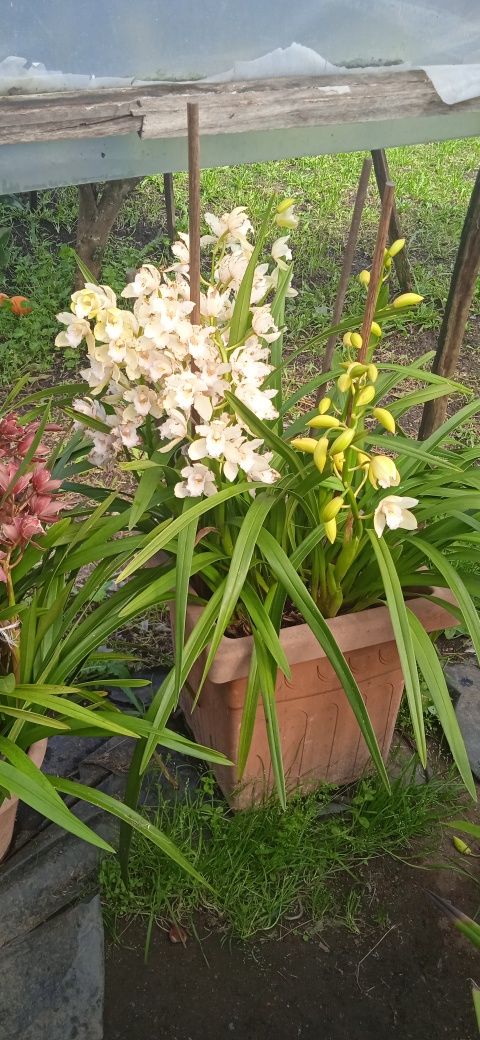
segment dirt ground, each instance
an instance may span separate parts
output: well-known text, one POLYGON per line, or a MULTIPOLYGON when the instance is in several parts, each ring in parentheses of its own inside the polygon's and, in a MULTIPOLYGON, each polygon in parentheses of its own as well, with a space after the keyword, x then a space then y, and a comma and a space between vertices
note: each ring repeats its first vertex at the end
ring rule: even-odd
POLYGON ((325 925, 317 937, 307 939, 295 933, 280 941, 269 940, 238 944, 214 933, 203 938, 200 921, 197 938, 189 935, 186 945, 172 945, 164 932, 154 931, 148 962, 144 963, 145 925, 132 924, 122 935, 120 945, 109 944, 106 962, 105 1040, 224 1040, 230 1036, 245 1040, 373 1040, 437 1040, 474 1040, 478 1037, 471 998, 471 981, 480 981, 480 952, 471 947, 432 903, 426 891, 431 889, 473 916, 480 901, 476 863, 468 862, 469 876, 444 870, 422 871, 385 857, 371 863, 360 880, 365 887, 358 935, 342 927, 325 925))

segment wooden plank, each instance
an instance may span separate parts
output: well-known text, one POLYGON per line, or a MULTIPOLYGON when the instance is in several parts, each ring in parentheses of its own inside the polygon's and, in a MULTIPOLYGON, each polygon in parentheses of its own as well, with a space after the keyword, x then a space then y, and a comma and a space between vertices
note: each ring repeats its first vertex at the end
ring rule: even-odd
POLYGON ((480 98, 449 106, 442 102, 425 73, 420 71, 395 73, 385 71, 377 74, 359 73, 311 78, 282 79, 214 84, 200 83, 162 84, 95 91, 24 96, 16 95, 0 98, 0 144, 102 137, 138 133, 145 139, 187 137, 186 102, 197 100, 202 104, 202 136, 348 124, 438 116, 451 117, 455 123, 463 112, 480 112, 480 98))

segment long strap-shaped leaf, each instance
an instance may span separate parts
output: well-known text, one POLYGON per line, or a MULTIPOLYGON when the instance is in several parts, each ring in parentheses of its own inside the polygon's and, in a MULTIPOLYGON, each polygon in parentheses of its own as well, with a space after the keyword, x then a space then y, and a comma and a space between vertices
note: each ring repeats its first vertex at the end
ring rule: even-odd
POLYGON ((417 667, 412 638, 402 589, 395 565, 388 547, 384 539, 379 539, 375 533, 369 530, 368 535, 377 560, 384 588, 393 629, 401 664, 418 753, 423 766, 426 766, 426 743, 422 700, 417 667))
POLYGON ((412 634, 414 648, 420 670, 426 683, 447 741, 461 777, 473 800, 477 801, 476 789, 471 770, 465 746, 441 665, 433 643, 416 615, 407 607, 407 614, 412 634))
POLYGON ((267 424, 260 419, 241 401, 232 394, 227 392, 225 396, 238 416, 254 435, 263 439, 268 446, 289 464, 289 468, 294 472, 303 473, 303 464, 300 457, 295 451, 283 438, 278 436, 267 424))
MULTIPOLYGON (((222 582, 212 596, 185 644, 182 663, 182 682, 186 681, 193 665, 207 644, 215 621, 222 596, 225 582, 222 582)), ((157 744, 156 734, 152 734, 148 739, 139 742, 135 747, 128 775, 125 796, 125 803, 132 808, 137 805, 140 791, 142 775, 147 767, 157 744)), ((175 705, 174 695, 174 671, 172 670, 157 691, 148 710, 146 718, 155 731, 163 729, 175 705)), ((120 861, 123 879, 128 878, 128 863, 131 840, 131 829, 122 823, 120 827, 120 861)))
POLYGON ((469 634, 476 652, 477 658, 480 663, 480 624, 477 610, 462 578, 440 551, 425 540, 417 536, 414 542, 430 560, 443 576, 454 595, 461 610, 469 634))
POLYGON ((255 270, 263 247, 273 206, 274 198, 272 197, 267 205, 260 229, 257 236, 256 244, 251 256, 238 291, 230 324, 229 343, 230 348, 242 342, 247 331, 250 317, 251 295, 255 270))
POLYGON ((263 530, 258 537, 258 544, 269 563, 280 585, 284 587, 318 640, 342 684, 374 763, 385 786, 389 791, 390 785, 374 731, 360 691, 352 673, 322 614, 287 556, 269 532, 263 530))
POLYGON ((174 519, 162 523, 157 530, 157 533, 151 532, 146 538, 144 547, 130 562, 123 570, 117 578, 117 583, 121 582, 141 567, 173 540, 177 538, 180 532, 192 522, 211 510, 215 509, 224 502, 240 495, 247 491, 265 486, 257 483, 249 483, 245 481, 239 484, 234 484, 209 497, 200 499, 201 501, 192 506, 188 513, 183 513, 174 519))
POLYGON ((283 764, 281 743, 275 699, 275 673, 276 669, 272 672, 268 655, 263 643, 256 632, 254 638, 258 670, 258 678, 264 709, 268 741, 274 777, 279 800, 283 809, 286 805, 286 798, 285 777, 283 764))
MULTIPOLYGON (((175 607, 175 679, 174 696, 177 701, 180 694, 182 681, 181 676, 182 659, 184 642, 186 613, 192 569, 192 560, 194 552, 198 521, 197 517, 193 518, 190 523, 179 533, 176 560, 175 607)), ((184 512, 188 514, 192 505, 187 501, 184 506, 184 512)))
POLYGON ((160 831, 151 821, 141 816, 128 806, 102 791, 84 785, 74 781, 52 776, 50 782, 54 788, 98 807, 119 818, 124 824, 140 833, 154 844, 165 854, 199 882, 210 888, 211 887, 167 836, 160 831))
POLYGON ((253 501, 243 520, 234 549, 228 573, 223 597, 220 607, 214 633, 209 649, 199 690, 203 687, 204 682, 237 603, 248 575, 253 554, 255 550, 258 535, 274 502, 273 496, 261 496, 253 501))
POLYGON ((51 785, 51 778, 47 778, 23 750, 4 738, 0 736, 0 752, 8 761, 0 760, 0 783, 12 796, 16 796, 45 817, 66 830, 106 851, 113 851, 112 847, 89 828, 70 811, 51 785))

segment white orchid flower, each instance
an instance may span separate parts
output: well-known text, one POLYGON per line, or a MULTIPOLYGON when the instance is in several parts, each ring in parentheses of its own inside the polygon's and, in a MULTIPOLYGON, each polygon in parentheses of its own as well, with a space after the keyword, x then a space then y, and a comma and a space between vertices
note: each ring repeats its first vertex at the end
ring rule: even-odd
POLYGON ((86 282, 85 288, 72 294, 71 299, 71 310, 77 317, 90 319, 98 316, 102 310, 116 306, 116 296, 112 289, 108 286, 103 285, 101 286, 86 282))
POLYGON ((94 343, 94 339, 89 322, 85 318, 81 318, 70 312, 62 312, 56 315, 58 321, 66 325, 66 329, 61 332, 55 337, 55 346, 77 348, 84 339, 89 347, 93 347, 94 343))
POLYGON ((374 528, 378 537, 381 537, 386 526, 393 530, 400 528, 408 530, 415 530, 418 525, 416 518, 410 509, 418 505, 418 499, 393 495, 383 497, 375 511, 374 516, 374 528))
POLYGON ((133 411, 133 417, 144 417, 149 414, 156 418, 160 418, 163 414, 163 410, 158 393, 154 390, 142 384, 140 384, 132 389, 124 391, 123 399, 131 404, 133 411))
POLYGON ((174 493, 177 498, 198 497, 204 495, 208 497, 216 493, 217 489, 212 472, 202 463, 196 462, 194 465, 185 467, 181 471, 181 476, 185 479, 174 486, 174 493))
POLYGON ((292 252, 287 244, 288 242, 289 236, 279 237, 273 244, 271 251, 271 255, 280 270, 287 270, 288 265, 285 261, 292 261, 292 252))
POLYGON ((133 298, 150 295, 153 292, 158 289, 161 279, 161 275, 157 268, 149 264, 144 264, 137 272, 133 281, 126 285, 121 294, 123 298, 133 298))
POLYGON ((196 433, 201 435, 190 444, 188 451, 189 457, 193 460, 199 460, 205 457, 217 459, 224 456, 234 463, 237 459, 237 447, 242 439, 242 431, 238 424, 230 424, 230 416, 224 414, 207 424, 196 425, 196 433))
POLYGON ((251 308, 252 318, 252 327, 255 334, 260 337, 268 343, 274 342, 280 337, 281 331, 277 327, 271 313, 271 309, 269 303, 262 306, 251 308))
POLYGON ((272 398, 276 395, 277 391, 273 389, 261 390, 255 385, 249 382, 242 382, 237 385, 236 392, 236 396, 254 412, 257 417, 263 420, 270 420, 278 417, 278 413, 272 404, 272 398))

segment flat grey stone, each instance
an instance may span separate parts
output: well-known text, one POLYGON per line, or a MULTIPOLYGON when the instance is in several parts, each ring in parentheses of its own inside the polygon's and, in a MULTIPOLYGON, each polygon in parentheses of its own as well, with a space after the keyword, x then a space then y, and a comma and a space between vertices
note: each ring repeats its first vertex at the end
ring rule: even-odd
POLYGON ((476 690, 480 697, 480 668, 473 663, 469 664, 457 663, 450 663, 444 666, 444 673, 448 688, 455 703, 463 693, 472 690, 476 690))
POLYGON ((84 783, 91 784, 97 782, 98 774, 104 775, 111 773, 117 776, 127 776, 135 744, 135 739, 127 737, 115 736, 104 741, 86 757, 82 761, 79 767, 80 780, 84 783))
POLYGON ((466 665, 456 664, 445 666, 445 678, 455 704, 455 712, 464 741, 472 771, 476 779, 480 781, 480 668, 474 665, 466 665))
POLYGON ((59 914, 24 937, 14 941, 0 951, 0 1040, 103 1040, 104 939, 100 900, 96 895, 91 901, 80 903, 59 914))
MULTIPOLYGON (((75 837, 53 824, 49 824, 32 840, 15 852, 0 866, 0 948, 31 931, 84 895, 96 880, 99 862, 103 852, 94 846, 75 837)), ((113 845, 116 841, 117 825, 115 819, 97 808, 83 803, 77 803, 73 811, 85 823, 113 845)))

